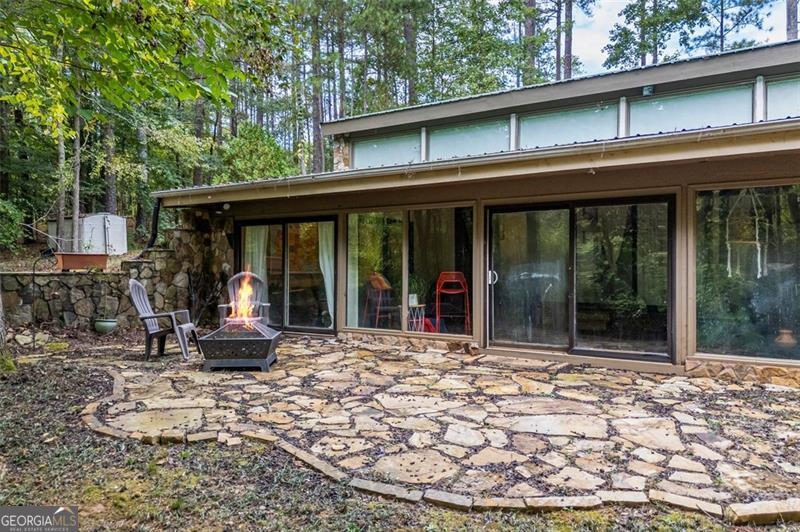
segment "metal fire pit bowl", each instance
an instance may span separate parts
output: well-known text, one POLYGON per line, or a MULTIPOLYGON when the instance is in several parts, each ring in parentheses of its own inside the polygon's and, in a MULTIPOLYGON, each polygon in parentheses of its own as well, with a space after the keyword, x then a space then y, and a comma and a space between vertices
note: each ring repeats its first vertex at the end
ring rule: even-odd
POLYGON ((264 371, 269 371, 270 367, 277 359, 275 350, 282 333, 270 328, 265 324, 266 318, 227 318, 222 327, 199 339, 199 345, 205 359, 203 369, 207 371, 213 368, 232 368, 257 367, 264 371))

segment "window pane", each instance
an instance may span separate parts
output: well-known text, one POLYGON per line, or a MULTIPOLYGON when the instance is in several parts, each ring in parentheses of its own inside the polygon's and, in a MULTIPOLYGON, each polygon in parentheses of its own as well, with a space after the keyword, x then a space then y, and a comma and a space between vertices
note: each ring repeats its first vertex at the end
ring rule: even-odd
POLYGON ((759 188, 711 191, 698 193, 696 207, 697 223, 696 236, 697 276, 697 349, 701 352, 779 358, 800 358, 796 335, 800 327, 800 212, 800 186, 759 188))
POLYGON ((664 202, 576 208, 576 346, 598 349, 660 353, 668 353, 668 256, 668 205, 664 202))
POLYGON ((401 324, 403 216, 401 212, 352 213, 348 217, 347 305, 347 326, 389 329, 401 329, 401 324))
POLYGON ((752 123, 752 87, 747 84, 733 87, 661 97, 658 95, 630 102, 630 135, 680 131, 726 125, 752 123))
POLYGON ((551 112, 524 117, 520 118, 520 148, 531 148, 585 142, 596 140, 611 139, 617 136, 617 121, 618 107, 615 103, 610 105, 600 105, 589 108, 551 112))
POLYGON ((492 235, 492 340, 545 345, 564 346, 568 345, 568 274, 567 267, 569 260, 570 218, 568 209, 499 213, 493 214, 491 219, 492 235))
POLYGON ((267 300, 270 304, 269 317, 269 323, 276 326, 282 326, 283 310, 283 257, 282 253, 283 241, 283 235, 282 224, 270 225, 248 226, 242 227, 242 240, 243 244, 242 261, 243 270, 250 271, 261 278, 266 284, 267 300))
POLYGON ((334 221, 317 222, 291 223, 286 225, 287 231, 288 251, 289 304, 288 321, 290 326, 322 328, 332 328, 334 312, 334 267, 335 263, 334 228, 334 221))
POLYGON ((471 334, 472 314, 472 234, 473 229, 472 208, 466 207, 409 211, 409 289, 409 303, 408 329, 420 332, 436 332, 452 334, 471 334))
POLYGON ((433 129, 429 131, 429 159, 433 160, 505 151, 509 150, 510 126, 509 119, 487 121, 451 127, 433 129))
POLYGON ((783 80, 771 82, 767 83, 767 118, 770 120, 800 116, 800 78, 783 80))
POLYGON ((419 131, 411 133, 381 137, 376 137, 360 140, 353 141, 353 168, 363 168, 406 164, 420 161, 421 136, 419 131))

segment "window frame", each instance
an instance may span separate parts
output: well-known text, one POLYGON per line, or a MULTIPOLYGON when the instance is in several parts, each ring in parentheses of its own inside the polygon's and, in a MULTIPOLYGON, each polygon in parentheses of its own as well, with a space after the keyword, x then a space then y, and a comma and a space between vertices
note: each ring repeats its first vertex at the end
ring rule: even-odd
MULTIPOLYGON (((344 243, 344 264, 345 268, 344 283, 344 307, 345 311, 343 328, 353 330, 367 330, 373 332, 396 333, 405 332, 406 324, 406 314, 402 309, 405 305, 401 305, 401 310, 400 328, 389 328, 363 327, 359 325, 349 325, 347 319, 349 310, 348 305, 349 301, 348 297, 349 291, 350 255, 349 251, 350 239, 350 216, 356 215, 380 213, 385 215, 389 213, 399 213, 401 226, 401 248, 406 239, 407 215, 407 211, 402 208, 376 208, 374 209, 344 212, 344 219, 345 234, 344 243)), ((401 265, 401 285, 400 296, 403 303, 405 301, 406 281, 406 276, 404 255, 402 248, 400 257, 401 265)), ((357 310, 360 302, 356 300, 357 310)))
POLYGON ((530 150, 537 150, 606 141, 628 138, 630 136, 619 137, 620 125, 620 99, 615 99, 599 100, 590 104, 582 104, 560 107, 555 107, 518 114, 516 118, 517 122, 517 127, 518 145, 517 150, 521 151, 530 150), (534 118, 539 116, 569 112, 589 110, 604 106, 614 107, 615 113, 615 128, 614 135, 608 138, 591 140, 577 141, 573 141, 561 144, 553 144, 542 146, 522 147, 522 124, 525 119, 534 118))
POLYGON ((560 352, 567 355, 582 356, 675 364, 677 359, 676 338, 676 290, 677 286, 676 269, 677 250, 676 246, 677 216, 676 208, 677 198, 675 194, 660 194, 656 195, 628 196, 583 199, 536 203, 519 203, 485 206, 484 236, 486 249, 486 266, 488 273, 493 271, 492 243, 491 239, 492 223, 492 214, 507 212, 519 212, 553 210, 569 210, 569 243, 567 300, 568 308, 568 345, 564 347, 545 344, 534 344, 492 340, 493 300, 492 285, 487 280, 485 300, 487 318, 485 327, 487 347, 503 347, 560 352), (576 290, 577 257, 576 218, 576 208, 626 205, 647 203, 666 203, 667 207, 667 353, 635 351, 622 351, 581 347, 575 345, 577 329, 576 290))
MULTIPOLYGON (((402 304, 401 329, 383 329, 351 326, 347 325, 346 318, 341 328, 343 332, 361 333, 390 336, 399 336, 440 341, 450 339, 461 341, 477 341, 480 337, 480 326, 476 320, 480 312, 476 307, 477 300, 477 292, 480 288, 479 275, 479 269, 483 267, 480 260, 477 219, 478 207, 476 202, 461 201, 455 202, 423 204, 386 205, 344 210, 342 214, 344 221, 344 234, 342 252, 347 254, 347 246, 349 239, 348 217, 352 214, 383 212, 402 212, 403 223, 402 276, 402 304), (410 331, 408 327, 409 230, 409 212, 419 210, 446 209, 467 208, 471 209, 473 222, 472 235, 472 270, 470 301, 470 305, 472 316, 472 334, 460 334, 410 331)), ((343 307, 346 315, 348 301, 347 297, 346 282, 347 271, 345 271, 345 281, 343 299, 343 307)), ((347 268, 347 256, 343 263, 347 268)))
POLYGON ((506 114, 483 118, 468 120, 462 120, 450 123, 426 127, 426 131, 425 140, 426 144, 425 149, 426 158, 424 162, 446 161, 453 159, 458 159, 518 151, 520 149, 513 149, 514 141, 512 138, 511 114, 506 114), (431 138, 437 131, 447 129, 483 124, 492 123, 493 122, 506 122, 508 129, 508 141, 505 149, 500 151, 492 152, 486 152, 453 156, 436 159, 431 156, 431 138))
POLYGON ((423 140, 420 128, 414 128, 405 130, 392 132, 387 134, 375 135, 367 135, 350 137, 348 144, 350 159, 350 170, 365 170, 378 168, 403 166, 413 164, 418 164, 425 161, 424 154, 423 140), (371 139, 387 139, 399 137, 410 137, 416 135, 419 146, 419 159, 416 161, 387 164, 376 166, 370 166, 358 167, 356 156, 356 143, 368 141, 371 139))
POLYGON ((757 123, 754 116, 756 108, 755 101, 755 89, 756 81, 754 79, 730 83, 720 83, 701 86, 687 89, 669 90, 661 92, 657 92, 650 96, 639 95, 635 97, 628 98, 627 103, 627 119, 626 130, 628 134, 622 138, 626 139, 645 136, 674 134, 677 133, 729 127, 736 125, 744 125, 757 123), (748 122, 744 123, 702 126, 699 128, 683 128, 672 131, 648 132, 633 133, 631 128, 633 111, 635 104, 639 102, 660 98, 683 96, 705 93, 734 88, 736 87, 748 87, 750 90, 750 118, 748 122))
POLYGON ((800 73, 793 73, 769 77, 765 78, 764 83, 764 122, 770 122, 784 120, 791 120, 800 118, 800 114, 796 116, 789 117, 769 118, 769 85, 772 83, 790 81, 797 81, 800 85, 800 73))
POLYGON ((796 359, 778 358, 763 356, 751 356, 703 351, 698 350, 697 335, 697 227, 696 204, 699 192, 731 189, 756 188, 768 188, 786 186, 800 186, 800 177, 779 178, 721 181, 689 185, 687 192, 687 226, 688 236, 686 244, 687 250, 687 262, 690 270, 687 279, 688 298, 687 311, 687 326, 688 331, 686 361, 697 361, 739 363, 754 366, 771 366, 800 368, 800 360, 796 359))
POLYGON ((282 306, 282 322, 279 326, 274 324, 269 326, 282 331, 328 335, 336 336, 338 329, 337 313, 336 309, 338 305, 337 299, 338 295, 336 288, 339 283, 339 269, 336 257, 339 248, 338 235, 338 217, 334 215, 324 215, 320 216, 297 216, 273 218, 261 218, 234 221, 234 270, 240 273, 242 266, 242 261, 244 250, 242 239, 242 229, 248 226, 271 225, 282 225, 282 253, 281 262, 284 276, 282 306), (334 222, 334 228, 334 280, 334 296, 332 322, 331 328, 292 326, 288 324, 289 279, 288 272, 289 257, 288 252, 288 223, 314 223, 316 222, 334 222))

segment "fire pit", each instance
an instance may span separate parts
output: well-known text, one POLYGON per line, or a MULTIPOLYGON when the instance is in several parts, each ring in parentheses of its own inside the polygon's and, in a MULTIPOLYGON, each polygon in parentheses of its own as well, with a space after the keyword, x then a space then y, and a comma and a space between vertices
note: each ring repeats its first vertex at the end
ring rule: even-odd
POLYGON ((253 308, 262 306, 260 302, 252 300, 253 292, 249 276, 245 276, 231 304, 232 315, 224 320, 222 326, 211 333, 200 338, 199 345, 204 357, 204 370, 223 367, 258 367, 263 371, 268 371, 271 364, 277 360, 275 349, 282 333, 267 326, 268 305, 263 305, 265 308, 262 317, 253 316, 253 308))

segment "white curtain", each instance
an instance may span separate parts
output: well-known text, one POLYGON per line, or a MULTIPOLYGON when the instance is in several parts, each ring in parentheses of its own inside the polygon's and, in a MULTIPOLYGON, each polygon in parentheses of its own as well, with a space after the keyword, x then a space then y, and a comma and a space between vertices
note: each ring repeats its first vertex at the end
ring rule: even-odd
POLYGON ((265 286, 265 291, 264 298, 268 301, 268 291, 266 287, 268 285, 267 272, 267 254, 268 234, 269 226, 246 226, 244 229, 244 246, 243 261, 241 265, 243 271, 247 270, 261 278, 264 282, 265 286))
POLYGON ((318 234, 319 264, 324 280, 328 311, 332 321, 331 328, 333 327, 334 309, 334 270, 335 256, 334 233, 334 222, 318 222, 318 234))

